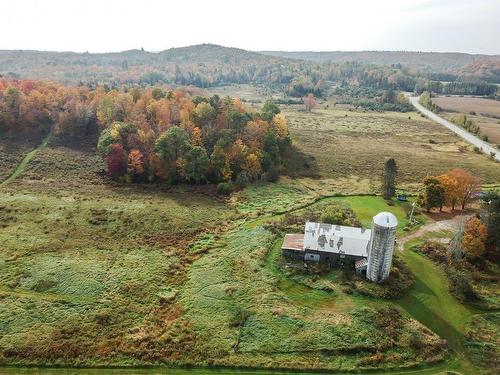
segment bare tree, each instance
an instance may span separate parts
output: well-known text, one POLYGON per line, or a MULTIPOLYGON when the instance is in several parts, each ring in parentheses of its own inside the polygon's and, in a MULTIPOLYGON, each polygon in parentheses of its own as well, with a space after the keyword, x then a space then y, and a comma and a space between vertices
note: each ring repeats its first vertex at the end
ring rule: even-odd
POLYGON ((305 107, 306 111, 310 112, 316 107, 317 103, 315 98, 313 94, 311 93, 310 93, 305 96, 304 96, 303 100, 305 107))

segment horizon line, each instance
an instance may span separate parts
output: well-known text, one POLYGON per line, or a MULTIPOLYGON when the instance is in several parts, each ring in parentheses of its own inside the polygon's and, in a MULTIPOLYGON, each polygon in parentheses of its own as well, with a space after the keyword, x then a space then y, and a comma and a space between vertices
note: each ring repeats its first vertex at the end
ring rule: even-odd
POLYGON ((493 57, 500 56, 500 52, 491 54, 489 53, 481 53, 457 51, 408 50, 402 49, 386 50, 386 49, 342 50, 328 50, 324 49, 320 50, 286 50, 272 49, 254 50, 238 47, 228 46, 212 43, 198 43, 200 44, 195 44, 176 47, 171 47, 159 50, 147 50, 142 47, 115 51, 94 51, 90 52, 89 50, 53 50, 33 49, 29 48, 23 49, 0 48, 1 52, 9 51, 22 52, 36 52, 59 53, 90 54, 117 54, 127 52, 136 51, 148 53, 160 53, 172 50, 206 45, 226 48, 231 49, 237 49, 249 52, 259 53, 263 54, 268 53, 280 52, 285 53, 351 53, 374 52, 391 52, 420 53, 456 54, 491 56, 493 57))

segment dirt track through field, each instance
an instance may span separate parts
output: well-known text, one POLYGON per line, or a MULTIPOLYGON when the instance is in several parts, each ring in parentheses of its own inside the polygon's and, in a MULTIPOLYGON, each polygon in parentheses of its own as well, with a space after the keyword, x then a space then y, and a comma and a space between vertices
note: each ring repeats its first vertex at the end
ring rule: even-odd
POLYGON ((458 215, 451 219, 439 221, 427 224, 424 225, 415 231, 409 234, 398 239, 399 250, 402 251, 404 250, 404 245, 408 242, 419 237, 420 237, 426 233, 443 231, 446 230, 458 230, 462 222, 470 216, 464 215, 458 215))
POLYGON ((0 183, 0 187, 5 186, 16 179, 24 170, 28 164, 33 158, 39 150, 43 149, 47 144, 52 134, 51 131, 42 141, 40 144, 26 155, 17 166, 13 173, 4 181, 0 183))

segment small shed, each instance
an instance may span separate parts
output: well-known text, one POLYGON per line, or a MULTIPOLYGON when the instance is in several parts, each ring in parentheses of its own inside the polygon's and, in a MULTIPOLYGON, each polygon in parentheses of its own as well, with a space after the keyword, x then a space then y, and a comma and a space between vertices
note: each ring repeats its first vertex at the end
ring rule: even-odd
POLYGON ((304 259, 304 234, 286 234, 282 246, 281 250, 283 255, 290 258, 302 260, 304 259))
POLYGON ((367 262, 367 258, 363 258, 358 260, 355 262, 355 269, 356 273, 362 275, 366 275, 368 260, 367 262))

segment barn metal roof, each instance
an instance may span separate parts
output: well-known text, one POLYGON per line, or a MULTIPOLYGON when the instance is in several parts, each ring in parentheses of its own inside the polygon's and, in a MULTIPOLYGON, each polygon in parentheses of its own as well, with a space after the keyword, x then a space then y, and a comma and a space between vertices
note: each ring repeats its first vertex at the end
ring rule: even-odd
POLYGON ((283 242, 282 249, 299 250, 301 251, 304 250, 304 235, 302 234, 286 234, 283 242))
POLYGON ((368 247, 372 230, 361 228, 310 222, 306 222, 305 226, 304 241, 304 250, 313 250, 364 257, 368 257, 368 247))

